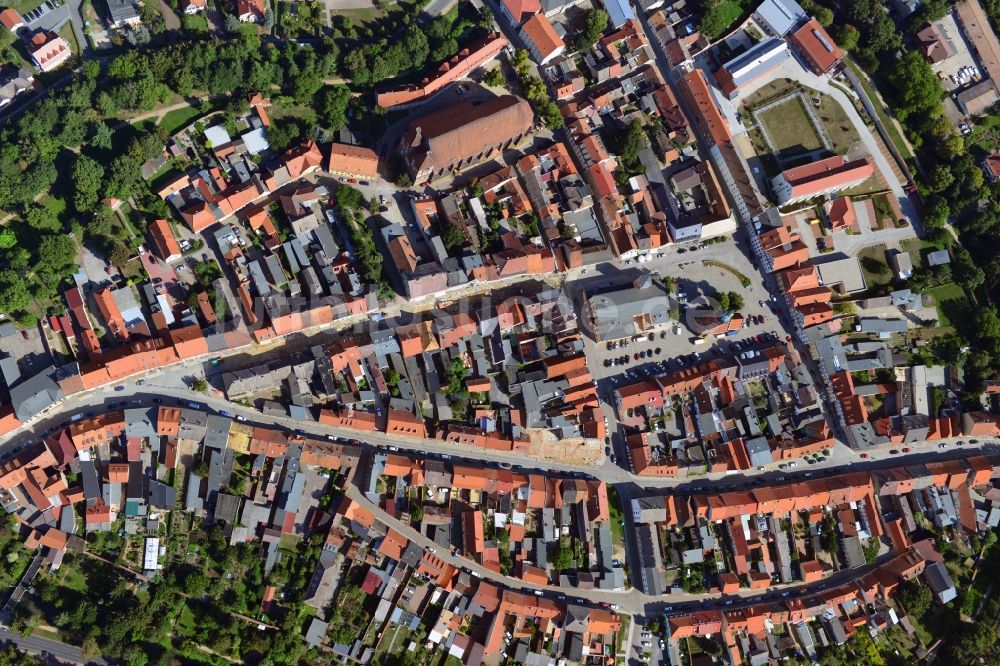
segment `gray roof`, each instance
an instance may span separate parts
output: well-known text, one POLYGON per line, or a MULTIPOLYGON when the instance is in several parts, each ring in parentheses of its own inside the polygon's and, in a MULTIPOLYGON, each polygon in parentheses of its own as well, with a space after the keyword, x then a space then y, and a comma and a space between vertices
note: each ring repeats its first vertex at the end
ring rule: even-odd
POLYGON ((310 648, 318 647, 321 643, 327 632, 328 627, 328 623, 320 620, 314 617, 311 621, 309 626, 305 635, 305 641, 310 648))
POLYGON ((764 0, 754 13, 757 20, 761 22, 778 36, 784 36, 800 21, 806 18, 806 12, 793 0, 764 0))
POLYGON ((186 439, 200 442, 205 437, 207 424, 207 415, 201 411, 186 408, 182 408, 180 420, 179 424, 178 439, 186 439))
POLYGON ((746 447, 752 465, 757 466, 767 465, 773 461, 770 447, 765 437, 755 437, 746 441, 746 447))
POLYGON ((785 41, 776 38, 772 38, 760 42, 743 53, 724 64, 723 67, 733 78, 734 85, 738 87, 759 77, 791 57, 785 41))
POLYGON ((633 318, 641 314, 650 317, 654 323, 666 323, 669 319, 669 301, 666 291, 660 283, 654 282, 648 286, 642 287, 631 286, 594 295, 589 300, 589 325, 595 328, 600 340, 611 340, 631 336, 637 332, 633 318))
POLYGON ((129 0, 106 0, 111 20, 115 24, 138 20, 140 16, 134 4, 129 0))
POLYGON ((125 432, 127 437, 148 438, 152 439, 157 437, 157 431, 153 424, 154 418, 154 412, 153 408, 124 409, 125 427, 125 432))
POLYGON ((950 256, 947 250, 938 250, 928 254, 926 257, 928 265, 933 266, 942 265, 950 263, 950 256))
POLYGON ((204 446, 221 450, 226 449, 228 442, 228 436, 232 422, 230 418, 212 414, 207 417, 206 432, 204 439, 204 446))
POLYGON ((39 413, 64 397, 63 391, 54 380, 52 372, 43 372, 19 383, 9 390, 12 405, 19 421, 24 422, 29 420, 39 413))

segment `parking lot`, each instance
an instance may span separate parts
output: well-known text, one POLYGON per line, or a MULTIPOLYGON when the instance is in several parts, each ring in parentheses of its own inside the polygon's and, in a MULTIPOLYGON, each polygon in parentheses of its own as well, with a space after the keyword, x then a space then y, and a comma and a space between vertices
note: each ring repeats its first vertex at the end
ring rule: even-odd
POLYGON ((581 275, 580 279, 568 284, 568 291, 579 299, 586 290, 626 285, 645 272, 674 278, 677 282, 677 291, 672 298, 672 308, 679 317, 666 326, 616 341, 596 341, 585 337, 585 346, 591 373, 599 382, 606 379, 612 386, 630 382, 641 376, 673 371, 718 355, 729 356, 743 349, 766 345, 786 337, 778 318, 781 307, 763 288, 759 274, 734 241, 728 239, 725 243, 703 244, 697 249, 672 247, 649 255, 645 261, 626 260, 619 269, 605 267, 599 275, 581 275), (720 309, 714 297, 717 292, 736 292, 745 301, 739 311, 745 318, 745 326, 726 336, 704 335, 697 320, 720 309), (730 271, 705 261, 722 263, 750 279, 750 287, 743 287, 739 278, 730 271))

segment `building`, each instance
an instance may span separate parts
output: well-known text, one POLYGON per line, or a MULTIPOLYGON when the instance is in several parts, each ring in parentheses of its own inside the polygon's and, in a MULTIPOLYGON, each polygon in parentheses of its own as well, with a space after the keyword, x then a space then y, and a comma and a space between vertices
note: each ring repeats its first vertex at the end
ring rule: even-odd
POLYGON ((681 77, 680 82, 681 95, 686 98, 689 108, 694 110, 694 123, 699 126, 703 134, 708 136, 715 144, 722 145, 730 143, 733 138, 727 121, 723 116, 715 102, 704 74, 700 69, 696 69, 681 77))
POLYGON ((912 276, 913 267, 911 257, 908 252, 897 252, 891 256, 891 261, 894 272, 897 278, 904 280, 912 276))
POLYGON ((954 51, 949 42, 941 33, 936 25, 930 24, 918 32, 915 37, 918 48, 923 56, 932 64, 936 64, 954 56, 954 51))
POLYGON ((842 156, 835 156, 785 171, 772 179, 772 188, 779 206, 810 199, 852 187, 863 182, 873 175, 875 167, 865 158, 849 161, 842 156))
POLYGON ((968 115, 979 115, 986 112, 1000 100, 996 85, 992 79, 986 79, 959 93, 956 98, 956 102, 962 111, 968 115))
POLYGON ((11 8, 6 8, 0 12, 0 23, 8 30, 13 33, 16 33, 19 29, 25 25, 23 18, 18 12, 11 8))
POLYGON ((378 177, 378 157, 375 151, 368 148, 338 143, 332 143, 330 149, 330 156, 328 160, 326 170, 334 175, 374 179, 378 177))
POLYGON ((790 56, 787 44, 783 39, 771 38, 758 43, 743 53, 724 64, 714 75, 721 90, 731 99, 737 95, 740 87, 760 77, 784 63, 790 56))
POLYGON ((188 15, 193 15, 206 10, 206 0, 182 0, 182 5, 184 13, 188 15))
POLYGON ((770 35, 776 37, 783 37, 798 24, 807 18, 805 11, 793 0, 764 0, 753 13, 753 21, 770 35))
POLYGON ((494 59, 509 43, 500 33, 492 32, 478 42, 464 48, 447 61, 440 64, 432 75, 426 77, 418 84, 404 86, 380 92, 377 96, 377 104, 384 108, 405 107, 425 100, 459 79, 468 76, 471 72, 494 59))
POLYGON ((164 219, 157 219, 149 226, 149 231, 152 242, 160 258, 167 262, 171 262, 182 257, 180 248, 172 231, 168 222, 164 219))
POLYGON ((462 101, 412 121, 400 139, 399 150, 409 173, 415 183, 433 180, 452 170, 459 170, 487 158, 495 152, 512 146, 529 134, 535 117, 528 102, 517 97, 506 95, 483 102, 462 101))
POLYGON ((630 286, 601 292, 588 297, 585 304, 586 325, 590 327, 594 339, 600 341, 614 340, 634 335, 648 330, 653 327, 668 324, 670 320, 669 305, 667 294, 662 284, 653 282, 648 276, 641 276, 630 286))
POLYGON ((503 0, 499 3, 502 14, 516 27, 519 26, 530 17, 541 11, 541 5, 539 0, 503 0))
POLYGON ((813 72, 818 75, 827 73, 840 63, 844 56, 843 52, 816 19, 811 19, 791 35, 790 41, 813 72))
POLYGON ((108 21, 111 26, 117 28, 122 28, 128 26, 133 27, 138 26, 141 22, 141 18, 135 4, 130 0, 106 0, 108 11, 108 21))
POLYGON ((255 23, 263 21, 266 10, 266 0, 236 0, 236 14, 239 20, 243 22, 253 22, 255 23))
POLYGON ((54 32, 50 31, 37 31, 25 45, 32 60, 36 67, 45 72, 55 69, 71 57, 72 53, 69 45, 64 39, 54 32))
POLYGON ((17 68, 9 65, 0 65, 0 109, 10 104, 16 97, 22 93, 32 90, 34 86, 34 76, 31 70, 26 67, 17 68))
POLYGON ((520 29, 520 35, 532 58, 540 65, 544 65, 560 55, 565 51, 565 44, 563 40, 556 32, 551 23, 544 14, 540 13, 529 18, 520 29))

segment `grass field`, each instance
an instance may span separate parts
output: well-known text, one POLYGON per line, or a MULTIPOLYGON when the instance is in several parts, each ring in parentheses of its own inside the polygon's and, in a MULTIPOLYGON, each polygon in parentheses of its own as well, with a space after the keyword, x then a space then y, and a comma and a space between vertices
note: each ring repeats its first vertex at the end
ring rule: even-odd
POLYGON ((856 254, 861 266, 868 289, 874 289, 891 283, 893 272, 886 259, 884 245, 878 245, 865 248, 856 254))
POLYGON ((161 127, 171 134, 202 114, 198 109, 189 106, 185 108, 176 109, 165 114, 158 124, 161 127))
POLYGON ((778 159, 786 159, 823 148, 824 144, 802 104, 801 100, 797 97, 759 114, 760 121, 764 124, 776 151, 778 159))
POLYGON ((953 318, 962 316, 963 311, 967 313, 968 301, 962 288, 957 283, 949 283, 931 289, 926 292, 933 297, 938 314, 940 326, 951 326, 953 318))

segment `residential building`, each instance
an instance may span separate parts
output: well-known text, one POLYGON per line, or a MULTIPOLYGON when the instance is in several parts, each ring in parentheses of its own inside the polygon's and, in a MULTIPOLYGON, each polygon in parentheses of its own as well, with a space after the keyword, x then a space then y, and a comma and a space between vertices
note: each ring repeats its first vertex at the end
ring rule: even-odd
POLYGON ((858 185, 873 175, 874 167, 865 157, 850 161, 838 155, 787 170, 772 179, 772 189, 779 205, 785 205, 814 198, 858 185))
POLYGON ((116 28, 131 27, 137 27, 141 22, 141 17, 135 4, 130 0, 105 0, 108 8, 108 21, 111 26, 116 28))
POLYGON ((754 22, 770 35, 776 37, 783 37, 808 16, 805 11, 793 0, 764 0, 754 11, 753 16, 754 22))
POLYGON ((149 225, 149 231, 154 247, 161 259, 169 263, 181 257, 181 250, 167 220, 163 219, 158 219, 149 225))
POLYGON ((523 24, 520 29, 520 35, 533 59, 540 65, 546 64, 563 53, 566 47, 564 42, 544 14, 539 13, 534 15, 523 24))
POLYGON ((45 72, 55 69, 71 57, 72 53, 70 46, 64 39, 54 32, 50 31, 38 31, 30 39, 25 46, 35 66, 45 72))
POLYGON ((378 175, 378 157, 374 150, 367 148, 334 142, 330 147, 330 155, 327 163, 326 170, 334 175, 366 179, 376 179, 378 175))
POLYGON ((19 29, 25 25, 23 18, 17 11, 12 8, 5 8, 0 13, 0 24, 12 33, 16 33, 19 29))

